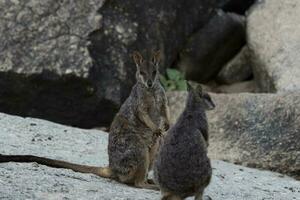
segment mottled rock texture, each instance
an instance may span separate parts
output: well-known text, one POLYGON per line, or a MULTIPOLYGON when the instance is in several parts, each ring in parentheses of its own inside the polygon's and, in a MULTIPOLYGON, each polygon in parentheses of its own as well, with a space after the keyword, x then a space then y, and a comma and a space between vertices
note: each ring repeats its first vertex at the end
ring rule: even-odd
MULTIPOLYGON (((0 163, 0 199, 14 200, 37 199, 84 199, 119 200, 156 200, 160 198, 160 193, 156 191, 133 188, 108 179, 101 178, 94 175, 77 173, 70 170, 51 168, 33 163, 24 164, 18 163, 0 163)), ((29 118, 23 118, 4 114, 0 114, 0 153, 11 154, 31 154, 66 160, 78 163, 103 166, 107 164, 108 160, 106 148, 107 144, 107 136, 104 132, 93 130, 84 130, 76 128, 72 128, 46 121, 29 118)), ((254 199, 295 200, 300 198, 300 183, 291 178, 275 173, 248 168, 235 165, 220 161, 212 161, 213 168, 213 174, 212 181, 205 193, 215 200, 254 199)))
POLYGON ((100 23, 100 15, 97 14, 97 9, 101 4, 103 0, 76 1, 68 0, 59 1, 47 0, 43 1, 29 0, 22 1, 20 0, 12 1, 0 1, 0 30, 1 34, 0 39, 1 46, 0 53, 0 69, 2 73, 7 72, 30 75, 43 73, 48 71, 59 75, 74 74, 80 77, 87 76, 92 65, 92 61, 89 55, 87 47, 88 43, 87 37, 89 33, 98 28, 100 23))
POLYGON ((269 0, 264 0, 259 2, 250 10, 247 20, 247 35, 251 58, 253 65, 254 75, 259 89, 263 92, 275 92, 300 91, 300 25, 299 21, 300 17, 300 1, 296 0, 284 0, 286 1, 277 0, 267 1, 269 0))
MULTIPOLYGON (((207 113, 210 131, 210 138, 209 155, 214 159, 219 159, 249 166, 273 170, 292 175, 300 180, 300 132, 300 94, 293 93, 285 94, 256 94, 243 93, 239 94, 212 94, 212 98, 216 105, 216 109, 207 113)), ((173 123, 184 108, 184 103, 187 96, 185 92, 178 92, 176 93, 169 93, 171 110, 171 116, 173 123)))
POLYGON ((73 1, 71 0, 57 1, 51 0, 40 1, 32 0, 15 0, 13 1, 0 1, 0 89, 0 111, 25 116, 33 116, 43 118, 62 123, 76 126, 87 127, 98 125, 101 122, 110 121, 112 114, 106 112, 106 115, 100 115, 99 112, 103 112, 110 107, 104 105, 105 101, 96 95, 96 88, 90 77, 93 64, 87 48, 89 44, 88 38, 89 34, 100 27, 100 20, 101 16, 97 13, 97 9, 101 6, 104 0, 73 1))
POLYGON ((209 81, 215 77, 223 66, 238 53, 245 43, 245 34, 244 17, 231 13, 224 13, 223 11, 219 10, 213 18, 201 29, 194 33, 180 54, 180 59, 177 67, 185 74, 187 79, 201 82, 205 82, 209 81))

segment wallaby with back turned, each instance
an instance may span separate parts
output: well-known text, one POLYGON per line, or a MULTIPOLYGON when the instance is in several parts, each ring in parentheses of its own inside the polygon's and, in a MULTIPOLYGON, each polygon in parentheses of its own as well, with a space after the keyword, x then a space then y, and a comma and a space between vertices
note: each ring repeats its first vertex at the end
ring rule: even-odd
POLYGON ((159 186, 162 193, 162 200, 181 200, 189 196, 195 196, 195 200, 202 200, 203 192, 206 187, 210 182, 212 171, 210 160, 207 156, 208 136, 207 120, 205 111, 214 108, 215 106, 209 95, 203 91, 200 85, 195 89, 188 84, 188 88, 189 92, 185 109, 180 116, 175 124, 169 130, 165 135, 154 163, 154 180, 159 186))
POLYGON ((110 129, 108 145, 109 163, 108 167, 101 167, 80 165, 63 161, 28 155, 0 155, 0 162, 35 162, 52 167, 71 169, 78 172, 95 174, 102 177, 114 179, 120 182, 132 185, 136 187, 151 189, 159 189, 152 183, 148 183, 147 176, 152 163, 156 148, 156 141, 160 133, 169 128, 169 118, 167 101, 165 92, 159 81, 159 72, 160 52, 153 52, 151 56, 147 55, 145 60, 139 52, 134 52, 133 58, 137 68, 136 76, 137 82, 133 87, 129 97, 125 101, 116 115, 111 125, 110 129))

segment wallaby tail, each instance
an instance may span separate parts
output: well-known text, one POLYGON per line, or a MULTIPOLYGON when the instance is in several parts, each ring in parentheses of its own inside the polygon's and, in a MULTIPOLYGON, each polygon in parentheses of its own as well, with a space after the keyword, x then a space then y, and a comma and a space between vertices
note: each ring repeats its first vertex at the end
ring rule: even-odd
POLYGON ((86 173, 90 173, 106 178, 112 178, 112 172, 109 167, 99 167, 83 165, 76 164, 64 161, 57 160, 48 158, 35 156, 31 155, 4 155, 0 154, 0 163, 9 162, 21 162, 26 163, 33 162, 55 168, 61 168, 70 169, 76 172, 86 173))

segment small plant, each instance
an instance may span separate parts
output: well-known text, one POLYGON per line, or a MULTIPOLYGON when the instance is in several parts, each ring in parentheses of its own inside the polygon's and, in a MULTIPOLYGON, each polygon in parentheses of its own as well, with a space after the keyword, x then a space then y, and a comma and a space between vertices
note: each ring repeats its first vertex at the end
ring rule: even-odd
POLYGON ((166 91, 175 91, 177 90, 182 91, 187 89, 187 85, 185 79, 184 80, 184 75, 179 71, 175 69, 168 68, 166 71, 166 76, 161 75, 160 78, 160 80, 162 84, 166 91))

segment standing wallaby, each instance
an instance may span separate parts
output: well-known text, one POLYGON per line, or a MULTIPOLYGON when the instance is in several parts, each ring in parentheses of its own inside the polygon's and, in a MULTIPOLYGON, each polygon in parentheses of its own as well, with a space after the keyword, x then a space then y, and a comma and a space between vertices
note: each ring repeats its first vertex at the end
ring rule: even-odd
POLYGON ((154 163, 154 180, 159 186, 162 193, 162 200, 181 200, 189 196, 195 196, 195 200, 202 200, 203 191, 210 182, 212 171, 210 160, 207 156, 208 135, 207 120, 205 110, 213 109, 215 106, 209 95, 203 91, 200 85, 195 89, 188 84, 189 93, 185 109, 175 124, 166 134, 163 140, 156 159, 154 163))
POLYGON ((159 134, 169 128, 169 118, 167 101, 165 92, 159 81, 159 72, 160 52, 153 52, 149 59, 144 60, 140 53, 134 52, 133 58, 137 68, 136 76, 137 82, 133 87, 130 95, 121 107, 119 111, 116 115, 111 125, 110 130, 108 145, 109 163, 109 167, 99 167, 80 165, 63 161, 28 155, 0 155, 0 162, 35 162, 52 167, 72 169, 73 171, 85 173, 92 173, 107 178, 111 178, 123 183, 133 185, 136 187, 151 189, 158 189, 158 187, 147 182, 148 171, 151 165, 155 151, 155 144, 159 134))

